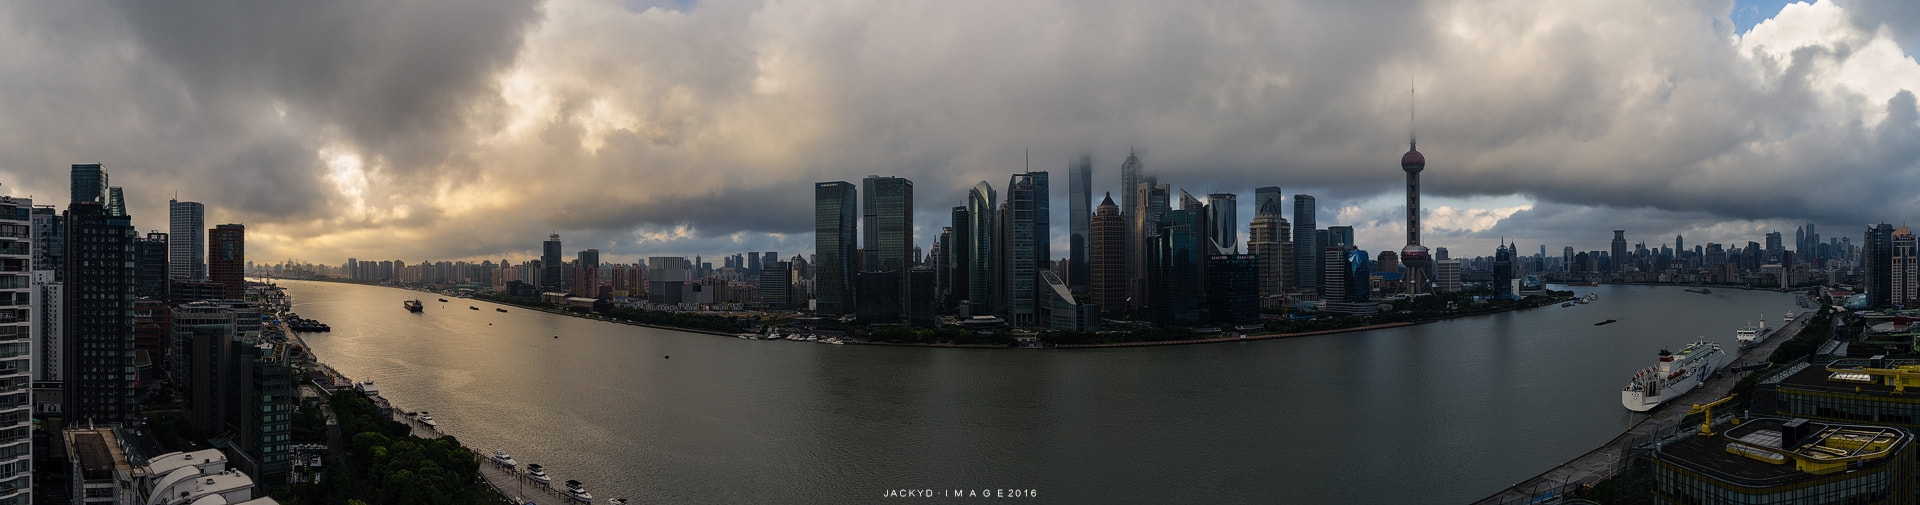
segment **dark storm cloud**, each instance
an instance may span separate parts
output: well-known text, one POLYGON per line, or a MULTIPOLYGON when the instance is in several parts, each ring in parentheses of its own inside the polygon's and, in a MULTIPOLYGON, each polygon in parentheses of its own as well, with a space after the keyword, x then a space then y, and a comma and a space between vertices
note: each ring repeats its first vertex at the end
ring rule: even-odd
POLYGON ((529 254, 550 231, 612 258, 804 248, 812 229, 812 183, 892 174, 915 181, 919 243, 930 244, 969 186, 984 179, 996 188, 1027 167, 1053 172, 1057 235, 1065 232, 1066 158, 1087 151, 1095 158, 1094 194, 1118 190, 1118 164, 1135 147, 1161 182, 1199 194, 1274 185, 1319 196, 1324 216, 1341 216, 1389 244, 1400 217, 1388 204, 1404 176, 1395 163, 1410 134, 1408 85, 1419 86, 1418 136, 1430 162, 1423 187, 1433 197, 1523 196, 1535 206, 1510 215, 1460 209, 1461 225, 1434 237, 1482 240, 1541 225, 1574 238, 1619 227, 1739 234, 1766 222, 1899 220, 1872 200, 1910 208, 1920 154, 1920 115, 1910 89, 1920 87, 1920 68, 1885 48, 1911 47, 1920 15, 1909 2, 1871 1, 1795 6, 1748 34, 1733 33, 1725 0, 1530 1, 1018 2, 719 1, 703 2, 351 2, 25 3, 0 10, 0 181, 49 201, 64 200, 66 163, 104 162, 152 228, 172 192, 208 203, 215 221, 246 221, 270 253, 332 263, 340 257, 479 258, 529 254))

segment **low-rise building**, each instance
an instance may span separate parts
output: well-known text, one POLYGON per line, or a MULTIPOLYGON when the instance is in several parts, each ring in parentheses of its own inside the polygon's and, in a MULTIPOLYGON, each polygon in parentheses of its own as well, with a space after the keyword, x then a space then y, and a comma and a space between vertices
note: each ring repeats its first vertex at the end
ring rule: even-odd
POLYGON ((1871 504, 1914 503, 1915 452, 1912 433, 1899 428, 1768 417, 1757 417, 1710 435, 1695 434, 1659 445, 1652 455, 1655 504, 1693 504, 1714 503, 1737 504, 1834 503, 1871 504))

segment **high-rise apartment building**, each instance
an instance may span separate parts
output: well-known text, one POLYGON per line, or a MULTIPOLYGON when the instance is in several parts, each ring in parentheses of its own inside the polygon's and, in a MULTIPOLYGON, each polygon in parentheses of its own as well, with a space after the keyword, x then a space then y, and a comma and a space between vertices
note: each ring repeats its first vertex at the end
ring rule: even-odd
POLYGON ((71 168, 70 183, 70 204, 92 201, 104 204, 108 185, 108 175, 100 164, 72 164, 71 168))
POLYGON ((38 307, 27 303, 33 298, 33 277, 45 274, 29 269, 32 253, 30 227, 33 207, 30 199, 0 196, 0 224, 9 231, 0 236, 0 269, 0 298, 14 301, 6 311, 8 317, 0 318, 0 340, 8 343, 0 348, 0 383, 6 386, 0 390, 0 456, 10 462, 0 466, 0 504, 29 503, 32 487, 32 422, 34 405, 31 384, 34 346, 31 341, 38 318, 33 313, 38 307))
POLYGON ((1083 154, 1069 166, 1068 173, 1070 234, 1068 242, 1069 248, 1068 275, 1065 281, 1072 292, 1081 293, 1088 292, 1090 280, 1090 249, 1089 245, 1092 214, 1091 188, 1092 156, 1083 154))
POLYGON ((1089 246, 1089 291, 1092 301, 1100 306, 1103 312, 1120 312, 1126 310, 1127 285, 1126 254, 1127 249, 1125 220, 1109 192, 1090 219, 1089 246))
POLYGON ((1294 262, 1294 277, 1298 283, 1288 289, 1310 290, 1319 287, 1318 266, 1322 261, 1324 246, 1318 242, 1316 216, 1317 209, 1315 199, 1312 195, 1296 194, 1294 198, 1293 218, 1294 262))
POLYGON ((225 286, 225 297, 232 299, 244 299, 245 237, 244 224, 221 224, 209 232, 209 280, 225 286))
POLYGON ((169 259, 168 263, 169 278, 188 280, 206 279, 207 275, 205 260, 205 209, 203 203, 187 201, 169 200, 169 259))
POLYGON ((65 290, 64 353, 66 374, 62 408, 65 419, 109 422, 123 420, 135 413, 133 361, 134 339, 131 314, 135 279, 132 252, 136 232, 128 217, 107 215, 104 204, 93 201, 71 204, 66 213, 69 242, 64 267, 68 273, 65 290))
POLYGON ((1914 307, 1916 299, 1920 299, 1920 259, 1916 254, 1916 240, 1909 228, 1904 226, 1895 230, 1891 235, 1890 280, 1891 304, 1905 307, 1914 307))
POLYGON ((854 308, 853 287, 857 249, 855 242, 858 236, 857 209, 859 202, 856 188, 853 184, 842 181, 816 183, 815 200, 815 233, 816 275, 815 294, 817 313, 823 315, 843 315, 852 313, 854 308))
POLYGON ((169 234, 153 231, 142 238, 136 239, 135 245, 136 269, 136 279, 135 296, 157 300, 163 300, 167 297, 170 269, 168 264, 169 254, 169 234))

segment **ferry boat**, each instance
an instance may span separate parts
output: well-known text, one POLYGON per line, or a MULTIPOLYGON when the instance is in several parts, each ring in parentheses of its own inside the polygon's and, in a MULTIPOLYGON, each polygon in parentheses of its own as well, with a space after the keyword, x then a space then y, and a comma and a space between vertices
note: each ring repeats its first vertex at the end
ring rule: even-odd
POLYGON ((1685 394, 1703 381, 1726 362, 1727 357, 1718 344, 1701 340, 1689 345, 1677 354, 1661 349, 1657 364, 1636 372, 1622 391, 1622 403, 1627 409, 1637 412, 1645 412, 1656 407, 1665 401, 1685 394))
POLYGON ((496 450, 493 454, 492 459, 493 461, 509 468, 516 467, 517 463, 505 450, 496 450))
POLYGON ((550 476, 545 473, 543 467, 538 464, 529 463, 526 467, 525 473, 528 478, 543 484, 550 484, 551 480, 550 476))
POLYGON ((565 480, 567 496, 575 501, 586 503, 590 503, 592 499, 592 495, 584 489, 581 483, 576 480, 565 480))
POLYGON ((1763 323, 1757 322, 1751 322, 1736 331, 1736 338, 1740 347, 1744 349, 1760 343, 1772 335, 1770 330, 1765 327, 1763 323))
POLYGON ((407 300, 402 303, 408 311, 416 313, 422 312, 423 306, 419 300, 407 300))

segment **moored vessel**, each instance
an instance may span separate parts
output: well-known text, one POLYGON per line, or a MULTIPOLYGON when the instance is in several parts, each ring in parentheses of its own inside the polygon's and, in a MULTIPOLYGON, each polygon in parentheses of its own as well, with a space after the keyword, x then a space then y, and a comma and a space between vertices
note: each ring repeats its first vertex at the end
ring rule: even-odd
POLYGON ((592 499, 592 495, 584 489, 583 484, 576 480, 569 480, 565 482, 567 496, 572 500, 585 503, 590 503, 592 499))
POLYGON ((509 468, 516 467, 517 463, 505 450, 496 450, 493 454, 492 459, 493 461, 509 468))
POLYGON ((1678 353, 1662 349, 1656 364, 1636 372, 1622 392, 1622 405, 1636 412, 1646 412, 1668 400, 1686 393, 1702 382, 1725 363, 1727 357, 1718 344, 1701 340, 1691 344, 1678 353))
POLYGON ((525 473, 528 478, 544 484, 549 484, 551 480, 550 476, 544 472, 542 465, 531 463, 526 465, 525 473))
POLYGON ((1756 321, 1751 322, 1736 331, 1736 337, 1739 346, 1743 349, 1759 344, 1771 336, 1772 330, 1764 326, 1763 322, 1756 321))

